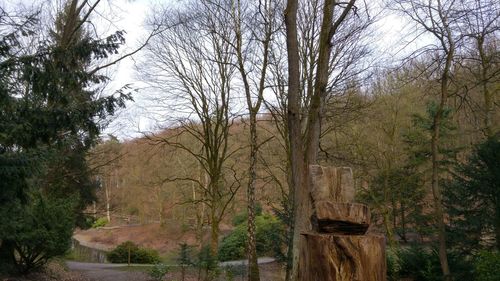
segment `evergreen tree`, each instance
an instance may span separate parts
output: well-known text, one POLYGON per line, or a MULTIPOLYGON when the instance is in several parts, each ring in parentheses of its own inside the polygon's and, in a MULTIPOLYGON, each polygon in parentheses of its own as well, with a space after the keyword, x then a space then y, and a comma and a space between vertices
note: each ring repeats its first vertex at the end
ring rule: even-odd
POLYGON ((462 254, 471 254, 480 249, 490 249, 495 248, 500 251, 500 141, 498 137, 494 137, 487 140, 476 147, 469 159, 467 163, 457 165, 453 178, 449 183, 445 191, 445 201, 450 217, 449 229, 452 246, 462 254))
POLYGON ((92 181, 91 172, 85 160, 86 153, 95 144, 104 125, 103 121, 131 97, 121 92, 119 96, 99 97, 100 90, 107 77, 88 67, 116 52, 125 41, 121 31, 102 39, 91 37, 80 30, 83 24, 79 18, 78 0, 71 0, 58 20, 53 36, 44 39, 37 31, 37 13, 23 17, 12 17, 5 14, 3 8, 0 17, 23 20, 19 22, 0 21, 0 119, 0 228, 0 271, 10 271, 15 268, 20 272, 25 273, 42 265, 52 256, 63 253, 67 248, 74 224, 74 214, 82 221, 81 211, 92 198, 95 185, 92 181), (28 48, 24 42, 36 43, 36 48, 28 48), (42 242, 35 245, 29 243, 35 241, 42 242), (74 211, 67 211, 70 206, 74 211), (30 257, 38 257, 34 261, 30 257), (60 246, 55 250, 54 245, 60 246))

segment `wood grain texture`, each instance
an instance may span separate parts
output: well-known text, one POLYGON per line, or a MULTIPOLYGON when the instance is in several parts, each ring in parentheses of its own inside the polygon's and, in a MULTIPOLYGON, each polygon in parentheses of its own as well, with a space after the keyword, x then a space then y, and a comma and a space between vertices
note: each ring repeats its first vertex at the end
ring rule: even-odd
POLYGON ((330 201, 342 203, 346 203, 353 202, 355 193, 351 168, 345 167, 326 167, 318 165, 310 165, 309 167, 311 183, 310 181, 310 191, 313 202, 326 201, 330 201))
POLYGON ((360 235, 365 234, 370 224, 370 213, 369 209, 366 205, 357 203, 336 203, 328 201, 320 201, 315 203, 315 213, 313 214, 312 223, 314 230, 320 233, 330 233, 360 235))
POLYGON ((386 281, 385 238, 381 236, 369 235, 358 235, 318 234, 317 233, 302 233, 301 242, 300 260, 298 272, 298 280, 303 281, 386 281))

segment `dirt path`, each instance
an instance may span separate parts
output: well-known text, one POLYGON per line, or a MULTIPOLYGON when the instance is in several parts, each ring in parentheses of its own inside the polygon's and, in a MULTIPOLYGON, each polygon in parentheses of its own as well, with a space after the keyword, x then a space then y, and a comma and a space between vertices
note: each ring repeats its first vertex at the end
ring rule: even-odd
POLYGON ((147 274, 143 272, 129 271, 124 271, 124 269, 118 269, 121 267, 126 267, 126 264, 110 264, 88 263, 70 261, 65 262, 71 271, 76 271, 93 281, 145 281, 150 280, 147 274))

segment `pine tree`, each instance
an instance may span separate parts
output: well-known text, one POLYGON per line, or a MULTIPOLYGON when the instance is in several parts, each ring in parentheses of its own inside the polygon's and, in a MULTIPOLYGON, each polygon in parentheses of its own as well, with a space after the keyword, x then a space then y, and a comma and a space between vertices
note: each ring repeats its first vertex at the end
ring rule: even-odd
POLYGON ((481 249, 486 249, 490 250, 494 248, 500 251, 500 141, 498 137, 493 137, 476 146, 467 163, 457 165, 453 178, 447 185, 444 193, 447 210, 450 216, 450 221, 449 225, 451 242, 454 249, 458 251, 462 254, 471 254, 481 249))

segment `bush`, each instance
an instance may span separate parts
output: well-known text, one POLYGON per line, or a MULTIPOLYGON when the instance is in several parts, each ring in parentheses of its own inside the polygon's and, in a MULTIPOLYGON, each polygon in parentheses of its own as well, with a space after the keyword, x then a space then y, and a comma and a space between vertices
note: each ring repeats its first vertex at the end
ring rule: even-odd
MULTIPOLYGON (((247 210, 244 211, 238 214, 233 217, 232 222, 233 226, 237 226, 241 224, 246 222, 248 218, 248 215, 247 210)), ((256 204, 255 209, 255 215, 256 217, 262 215, 262 207, 260 204, 256 204)))
POLYGON ((247 236, 246 224, 239 224, 228 236, 224 237, 219 247, 218 255, 219 261, 237 260, 245 257, 247 236))
POLYGON ((495 252, 481 251, 474 261, 474 268, 476 279, 478 281, 496 281, 500 280, 500 253, 495 252))
POLYGON ((399 279, 399 274, 400 270, 399 259, 397 251, 394 251, 390 249, 386 251, 386 255, 387 273, 387 280, 392 281, 398 281, 399 279))
POLYGON ((204 280, 213 280, 220 275, 220 267, 219 269, 217 258, 213 256, 208 246, 203 246, 197 256, 197 260, 195 265, 198 270, 198 280, 202 280, 201 275, 202 271, 205 276, 204 280))
POLYGON ((431 248, 425 248, 421 246, 414 245, 408 248, 400 250, 398 259, 399 261, 399 273, 400 277, 406 277, 421 281, 442 281, 442 273, 438 254, 436 250, 431 248))
MULTIPOLYGON (((388 280, 399 280, 399 278, 410 278, 414 280, 425 281, 442 281, 442 272, 438 252, 436 248, 417 245, 413 245, 407 248, 387 252, 387 264, 388 280)), ((458 255, 451 250, 448 254, 448 261, 454 280, 474 280, 470 259, 467 257, 462 255, 458 255)))
POLYGON ((92 228, 104 227, 108 222, 107 218, 103 217, 100 218, 99 218, 92 224, 92 228))
POLYGON ((158 263, 154 265, 149 272, 149 274, 153 279, 154 280, 160 281, 163 280, 164 276, 169 272, 169 267, 166 265, 162 263, 158 263))
POLYGON ((17 202, 12 202, 8 213, 4 213, 0 212, 0 215, 10 217, 10 223, 0 226, 0 235, 2 242, 1 246, 5 249, 15 249, 14 254, 14 265, 8 265, 0 264, 0 268, 4 271, 15 270, 19 273, 25 274, 38 269, 45 265, 51 258, 65 254, 70 247, 71 238, 73 233, 74 222, 73 209, 74 205, 73 201, 49 198, 38 193, 34 193, 26 205, 22 205, 17 202))
MULTIPOLYGON (((265 214, 256 217, 255 223, 256 225, 256 242, 257 254, 261 256, 264 255, 270 255, 275 256, 279 254, 281 250, 281 235, 283 232, 283 225, 275 217, 265 214)), ((242 259, 246 257, 247 229, 246 221, 236 226, 236 228, 227 236, 223 239, 219 248, 218 258, 222 261, 242 259)))
POLYGON ((151 249, 139 248, 137 245, 130 241, 126 241, 118 246, 107 254, 108 260, 112 263, 128 263, 129 252, 130 250, 130 262, 140 264, 152 264, 159 263, 160 259, 159 255, 157 251, 151 249))

